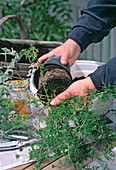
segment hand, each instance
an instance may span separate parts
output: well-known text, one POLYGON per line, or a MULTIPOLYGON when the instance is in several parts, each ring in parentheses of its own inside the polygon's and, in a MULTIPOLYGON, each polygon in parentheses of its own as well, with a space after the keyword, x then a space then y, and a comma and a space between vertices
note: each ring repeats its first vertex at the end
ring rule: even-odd
POLYGON ((60 103, 62 101, 59 99, 65 99, 65 101, 67 97, 76 96, 85 96, 88 94, 84 92, 87 90, 88 90, 92 89, 96 91, 97 91, 97 90, 94 85, 90 77, 87 77, 87 78, 80 80, 77 81, 71 84, 66 90, 55 97, 50 103, 51 106, 52 104, 52 106, 56 104, 56 103, 60 103))
POLYGON ((45 60, 51 57, 56 56, 60 56, 61 58, 61 64, 66 65, 68 61, 71 67, 72 66, 74 62, 75 62, 79 55, 81 50, 79 46, 76 42, 71 39, 68 39, 65 43, 58 47, 54 49, 48 53, 42 56, 38 59, 39 63, 42 63, 40 64, 44 63, 45 60))

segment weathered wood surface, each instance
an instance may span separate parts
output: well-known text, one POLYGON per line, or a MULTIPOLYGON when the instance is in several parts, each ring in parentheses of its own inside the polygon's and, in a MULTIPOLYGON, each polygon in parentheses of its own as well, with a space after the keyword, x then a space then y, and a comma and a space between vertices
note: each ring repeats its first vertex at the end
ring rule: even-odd
POLYGON ((31 44, 40 50, 39 51, 38 57, 39 57, 44 54, 61 45, 62 44, 61 42, 53 41, 41 41, 29 40, 13 39, 0 39, 0 49, 5 47, 10 49, 12 48, 18 52, 23 49, 26 48, 27 50, 30 46, 30 44, 31 44))

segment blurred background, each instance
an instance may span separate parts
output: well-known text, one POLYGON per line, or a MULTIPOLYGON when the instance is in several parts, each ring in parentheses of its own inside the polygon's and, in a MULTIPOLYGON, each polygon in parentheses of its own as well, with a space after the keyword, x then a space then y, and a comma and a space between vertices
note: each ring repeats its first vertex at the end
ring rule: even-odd
MULTIPOLYGON (((24 25, 26 39, 32 40, 43 41, 58 41, 63 42, 65 41, 67 36, 71 30, 73 25, 76 24, 80 15, 80 11, 81 9, 86 7, 88 0, 34 0, 1 0, 0 3, 0 18, 1 18, 8 15, 16 15, 20 17, 24 25)), ((115 43, 116 45, 116 29, 113 29, 109 34, 107 37, 105 37, 103 41, 99 43, 90 45, 80 56, 80 59, 91 60, 106 62, 111 58, 115 56, 116 56, 115 43)), ((16 21, 16 19, 9 19, 9 20, 2 24, 0 28, 0 38, 16 39, 20 39, 20 30, 18 25, 16 21)))

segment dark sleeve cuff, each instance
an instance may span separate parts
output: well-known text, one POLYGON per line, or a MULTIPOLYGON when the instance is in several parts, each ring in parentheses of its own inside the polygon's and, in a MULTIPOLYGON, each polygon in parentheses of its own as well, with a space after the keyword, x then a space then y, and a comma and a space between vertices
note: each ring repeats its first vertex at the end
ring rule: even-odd
POLYGON ((72 31, 67 38, 67 39, 70 38, 76 42, 80 47, 81 48, 81 52, 83 52, 92 41, 93 37, 92 33, 88 30, 82 27, 75 27, 72 31))
POLYGON ((115 57, 110 60, 110 61, 103 65, 98 67, 96 71, 95 71, 89 75, 95 86, 97 90, 100 90, 104 84, 105 85, 107 86, 110 85, 111 89, 115 84, 116 86, 116 57, 115 57))

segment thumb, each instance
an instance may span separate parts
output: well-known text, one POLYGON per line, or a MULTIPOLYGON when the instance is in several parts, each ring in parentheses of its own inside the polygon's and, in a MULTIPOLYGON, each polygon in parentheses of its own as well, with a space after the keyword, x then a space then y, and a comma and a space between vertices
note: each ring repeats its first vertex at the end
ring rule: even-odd
POLYGON ((38 62, 42 63, 41 64, 45 62, 45 60, 47 60, 49 58, 54 56, 54 55, 53 51, 48 52, 50 53, 45 54, 38 59, 38 62))
POLYGON ((61 57, 60 61, 62 65, 66 65, 68 61, 68 55, 63 54, 61 57))

